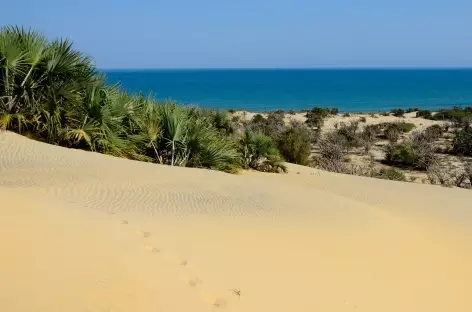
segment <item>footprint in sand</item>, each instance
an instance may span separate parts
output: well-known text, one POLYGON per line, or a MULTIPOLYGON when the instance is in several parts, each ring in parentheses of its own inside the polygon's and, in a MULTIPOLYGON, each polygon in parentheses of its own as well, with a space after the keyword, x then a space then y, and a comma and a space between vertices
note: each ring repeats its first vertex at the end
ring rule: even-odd
POLYGON ((137 235, 141 236, 145 238, 148 238, 150 236, 150 232, 143 231, 139 231, 138 230, 137 235))
POLYGON ((186 267, 188 265, 188 261, 186 260, 184 260, 180 262, 180 266, 182 267, 186 267))
POLYGON ((149 251, 153 253, 159 253, 162 251, 158 248, 154 247, 150 245, 145 245, 145 248, 149 251))
POLYGON ((125 225, 127 225, 129 222, 126 220, 120 220, 120 224, 125 225))
POLYGON ((217 309, 224 309, 227 305, 227 301, 222 298, 216 298, 213 303, 213 307, 217 309))
POLYGON ((197 287, 199 285, 203 283, 203 281, 197 277, 191 279, 187 282, 189 286, 193 287, 197 287))
POLYGON ((211 293, 203 289, 201 290, 200 291, 200 296, 204 301, 209 303, 210 304, 211 304, 214 309, 223 309, 227 307, 227 302, 224 298, 215 296, 211 293))

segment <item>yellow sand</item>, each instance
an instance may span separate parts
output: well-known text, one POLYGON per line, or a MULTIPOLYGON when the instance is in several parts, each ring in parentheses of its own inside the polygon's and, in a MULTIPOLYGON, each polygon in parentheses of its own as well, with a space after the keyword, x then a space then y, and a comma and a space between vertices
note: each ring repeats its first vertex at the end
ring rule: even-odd
POLYGON ((252 172, 236 175, 197 169, 175 168, 126 160, 38 143, 12 133, 0 133, 0 310, 8 312, 60 312, 83 311, 131 312, 164 311, 239 311, 256 312, 320 311, 419 312, 472 311, 472 191, 332 174, 294 165, 289 165, 290 173, 277 175, 252 172))

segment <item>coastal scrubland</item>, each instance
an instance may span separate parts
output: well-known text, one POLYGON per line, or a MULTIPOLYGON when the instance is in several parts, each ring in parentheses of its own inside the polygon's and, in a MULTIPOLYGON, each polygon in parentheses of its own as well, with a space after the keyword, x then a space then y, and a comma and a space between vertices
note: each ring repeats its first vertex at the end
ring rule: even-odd
POLYGON ((234 111, 232 120, 241 124, 248 124, 273 137, 276 142, 281 133, 298 129, 296 138, 290 137, 278 141, 281 154, 295 163, 316 167, 327 171, 402 181, 471 188, 472 158, 472 107, 455 107, 435 112, 413 108, 407 110, 395 109, 391 112, 375 113, 349 113, 339 114, 337 109, 315 107, 310 110, 299 113, 278 111, 274 112, 254 113, 243 111, 234 111), (292 154, 300 155, 295 159, 292 154))
POLYGON ((471 107, 457 107, 436 112, 416 108, 394 109, 389 113, 367 114, 339 113, 339 109, 315 107, 300 113, 279 111, 262 114, 250 114, 233 110, 221 111, 190 106, 183 106, 171 101, 158 101, 150 95, 131 95, 114 85, 107 85, 106 79, 93 65, 92 59, 77 51, 68 40, 49 40, 37 32, 17 27, 5 27, 0 30, 0 129, 12 131, 47 143, 141 161, 177 166, 206 168, 234 173, 244 169, 272 172, 286 172, 285 162, 313 166, 330 171, 390 179, 414 181, 471 188, 470 178, 472 149, 471 107))

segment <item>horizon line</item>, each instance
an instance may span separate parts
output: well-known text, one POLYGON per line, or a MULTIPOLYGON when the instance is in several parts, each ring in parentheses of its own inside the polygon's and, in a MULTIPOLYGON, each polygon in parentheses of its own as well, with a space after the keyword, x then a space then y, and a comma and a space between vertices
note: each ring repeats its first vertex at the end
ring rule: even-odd
POLYGON ((456 67, 451 66, 449 67, 443 66, 429 67, 423 66, 425 67, 418 67, 190 67, 186 68, 158 67, 151 67, 123 68, 103 67, 105 68, 96 67, 100 70, 109 71, 178 71, 201 70, 212 70, 216 71, 221 70, 472 70, 472 66, 456 67))

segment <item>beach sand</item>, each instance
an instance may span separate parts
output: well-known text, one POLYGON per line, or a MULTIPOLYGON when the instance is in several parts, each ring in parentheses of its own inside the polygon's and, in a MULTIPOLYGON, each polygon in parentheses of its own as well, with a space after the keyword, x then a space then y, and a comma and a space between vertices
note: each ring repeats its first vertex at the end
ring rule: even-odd
POLYGON ((137 312, 158 311, 234 311, 257 312, 318 311, 419 312, 472 312, 472 194, 469 190, 381 180, 323 172, 312 168, 288 164, 289 174, 273 174, 250 172, 234 175, 200 169, 176 168, 115 158, 99 154, 67 149, 33 141, 13 133, 3 132, 0 136, 0 247, 0 302, 2 311, 68 312, 77 311, 137 312))

